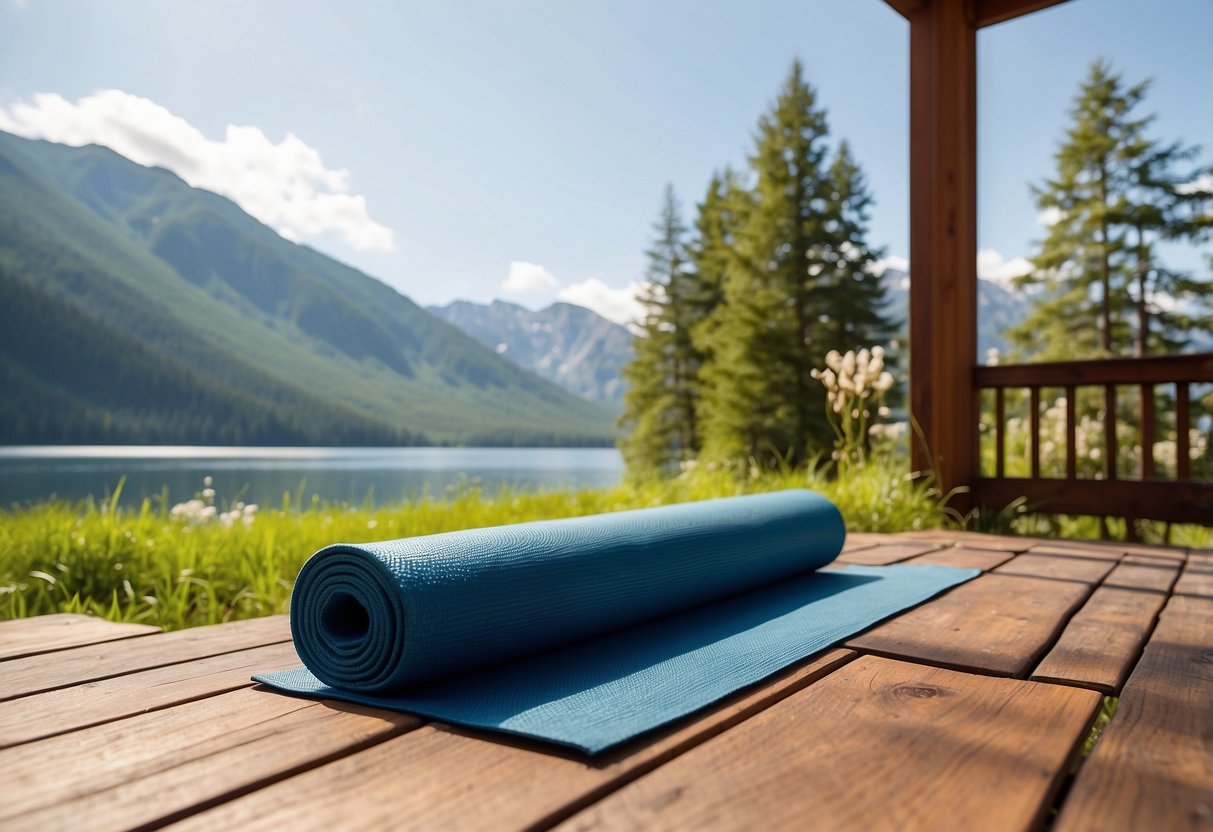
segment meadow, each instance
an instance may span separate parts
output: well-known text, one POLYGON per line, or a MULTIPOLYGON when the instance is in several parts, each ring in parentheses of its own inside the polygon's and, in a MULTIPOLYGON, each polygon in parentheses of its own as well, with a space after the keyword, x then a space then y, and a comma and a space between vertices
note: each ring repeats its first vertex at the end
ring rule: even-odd
MULTIPOLYGON (((1101 530, 1094 518, 1038 518, 1012 511, 989 517, 959 515, 945 507, 931 477, 909 477, 904 456, 881 453, 837 478, 818 468, 752 471, 740 478, 721 471, 691 470, 673 479, 625 484, 610 489, 555 491, 484 490, 474 484, 439 496, 425 496, 387 507, 303 500, 303 491, 284 493, 278 506, 249 507, 224 502, 223 495, 201 492, 193 503, 171 507, 166 500, 145 500, 136 508, 122 507, 115 494, 74 503, 55 501, 0 512, 0 620, 57 612, 85 613, 117 621, 136 621, 173 629, 287 612, 293 579, 305 560, 317 549, 336 542, 358 543, 543 519, 552 519, 789 488, 810 488, 826 495, 840 507, 850 531, 892 532, 952 527, 1075 538, 1096 538, 1101 530)), ((1209 529, 1178 527, 1171 530, 1171 543, 1190 546, 1213 546, 1209 529)), ((1158 541, 1165 529, 1146 529, 1158 541)))
POLYGON ((286 612, 293 580, 306 558, 319 548, 337 542, 357 543, 542 519, 552 519, 788 488, 810 488, 826 495, 840 507, 851 531, 892 531, 943 527, 948 518, 929 480, 909 480, 903 462, 867 465, 844 479, 831 479, 819 470, 753 472, 742 480, 720 472, 693 471, 671 480, 629 484, 598 490, 525 492, 505 490, 488 493, 474 486, 443 496, 426 496, 388 507, 301 500, 302 492, 284 495, 279 506, 262 506, 247 519, 216 494, 214 511, 175 511, 164 501, 145 500, 138 508, 122 508, 114 496, 74 503, 48 502, 0 513, 0 619, 59 612, 87 613, 118 621, 138 621, 172 629, 286 612))

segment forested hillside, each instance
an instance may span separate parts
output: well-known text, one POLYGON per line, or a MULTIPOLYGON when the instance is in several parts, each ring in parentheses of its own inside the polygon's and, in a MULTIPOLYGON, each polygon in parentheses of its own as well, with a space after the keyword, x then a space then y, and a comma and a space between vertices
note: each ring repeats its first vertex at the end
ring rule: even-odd
POLYGON ((73 148, 0 134, 0 273, 5 301, 0 360, 6 395, 0 410, 0 442, 222 442, 269 444, 606 444, 611 438, 610 414, 501 358, 454 327, 439 321, 392 288, 309 248, 289 242, 222 197, 190 187, 168 171, 141 167, 102 147, 73 148))

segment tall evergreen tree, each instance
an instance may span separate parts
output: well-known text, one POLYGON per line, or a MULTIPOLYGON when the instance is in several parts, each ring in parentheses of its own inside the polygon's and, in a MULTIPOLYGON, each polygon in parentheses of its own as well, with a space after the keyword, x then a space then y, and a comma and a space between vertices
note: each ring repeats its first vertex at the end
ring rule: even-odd
POLYGON ((1033 261, 1034 270, 1018 280, 1019 285, 1042 288, 1023 323, 1008 333, 1020 351, 1049 359, 1148 352, 1179 347, 1194 320, 1159 307, 1155 299, 1163 293, 1199 302, 1209 297, 1209 285, 1169 270, 1156 259, 1155 244, 1159 239, 1193 234, 1187 210, 1193 201, 1181 191, 1187 178, 1175 172, 1175 166, 1192 157, 1195 149, 1160 144, 1145 135, 1154 116, 1138 116, 1137 110, 1148 90, 1148 82, 1127 86, 1105 61, 1093 63, 1070 112, 1072 122, 1055 156, 1057 174, 1033 189, 1038 207, 1056 218, 1033 261))
POLYGON ((829 320, 823 322, 829 347, 840 351, 883 343, 890 338, 899 322, 890 321, 885 311, 886 293, 882 276, 873 273, 872 264, 883 256, 884 251, 871 247, 867 242, 869 209, 873 201, 861 169, 853 158, 848 141, 842 140, 826 175, 824 201, 825 229, 830 239, 823 255, 825 264, 819 277, 820 283, 834 291, 829 304, 829 320))
POLYGON ((703 412, 704 455, 714 460, 738 462, 751 458, 763 463, 779 458, 801 462, 828 445, 832 432, 824 417, 824 390, 810 375, 830 349, 857 347, 854 339, 879 334, 886 326, 878 309, 879 281, 864 269, 873 258, 864 238, 868 198, 857 166, 844 146, 831 166, 824 165, 829 155, 827 117, 796 61, 770 113, 760 118, 751 165, 754 185, 743 208, 728 262, 722 303, 712 323, 713 358, 704 369, 703 412), (855 305, 838 290, 852 282, 858 285, 855 305))
POLYGON ((724 301, 725 281, 734 253, 737 230, 743 221, 749 197, 735 173, 726 168, 723 173, 713 174, 703 200, 698 204, 694 237, 689 248, 692 270, 686 294, 686 302, 690 313, 692 342, 697 363, 696 372, 695 407, 697 424, 703 423, 703 376, 706 368, 712 361, 717 342, 716 332, 720 308, 724 301))
POLYGON ((633 341, 634 358, 622 371, 628 387, 619 424, 626 430, 618 445, 632 474, 651 475, 669 470, 673 464, 693 457, 699 445, 695 411, 698 363, 691 335, 693 319, 687 296, 693 289, 691 265, 687 247, 687 230, 681 218, 681 211, 672 186, 667 186, 660 215, 653 228, 654 242, 647 254, 646 287, 639 298, 646 311, 637 336, 633 341))

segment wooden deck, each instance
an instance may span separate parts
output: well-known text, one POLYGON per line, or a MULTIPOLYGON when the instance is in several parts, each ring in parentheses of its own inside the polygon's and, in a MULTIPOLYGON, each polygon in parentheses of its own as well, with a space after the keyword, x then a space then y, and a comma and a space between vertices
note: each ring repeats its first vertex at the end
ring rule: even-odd
POLYGON ((248 676, 298 664, 284 616, 163 634, 141 627, 60 615, 0 624, 0 830, 170 828, 179 829, 717 829, 1031 829, 1084 830, 1213 828, 1213 553, 1134 546, 1048 542, 957 533, 852 536, 842 560, 860 563, 918 562, 980 567, 986 574, 665 730, 594 759, 372 709, 292 698, 255 687, 248 676), (1121 696, 1119 709, 1094 753, 1083 761, 1079 752, 1105 693, 1121 696))

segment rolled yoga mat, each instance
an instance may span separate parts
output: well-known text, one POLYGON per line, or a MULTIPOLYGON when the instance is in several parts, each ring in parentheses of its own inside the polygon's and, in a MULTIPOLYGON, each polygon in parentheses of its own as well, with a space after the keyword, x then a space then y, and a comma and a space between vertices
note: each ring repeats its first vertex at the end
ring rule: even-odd
POLYGON ((936 566, 858 567, 814 573, 839 555, 846 535, 841 514, 829 500, 809 491, 787 491, 562 520, 528 523, 360 545, 335 544, 316 553, 298 574, 291 602, 291 629, 305 667, 253 678, 281 690, 311 697, 343 700, 420 714, 452 723, 539 738, 594 753, 690 713, 980 572, 936 566))

